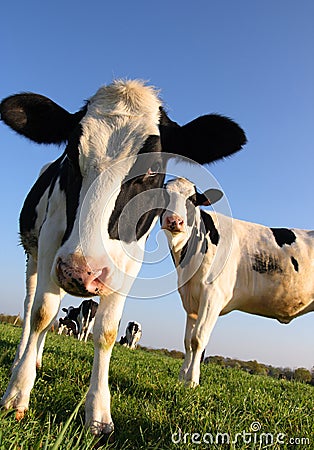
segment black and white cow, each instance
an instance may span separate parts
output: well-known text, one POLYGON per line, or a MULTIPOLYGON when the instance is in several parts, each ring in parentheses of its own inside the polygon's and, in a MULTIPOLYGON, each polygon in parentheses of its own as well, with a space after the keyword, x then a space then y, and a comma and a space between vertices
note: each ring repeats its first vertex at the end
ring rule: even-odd
POLYGON ((59 335, 63 334, 64 331, 67 336, 77 336, 78 334, 78 330, 77 323, 73 320, 69 319, 66 317, 64 318, 59 318, 58 336, 59 335))
POLYGON ((120 344, 133 350, 137 347, 139 341, 140 341, 142 334, 142 328, 140 323, 133 321, 132 321, 128 323, 126 330, 125 336, 122 336, 119 342, 120 344))
POLYGON ((169 119, 155 89, 138 80, 125 81, 117 80, 111 84, 100 88, 77 113, 71 114, 46 97, 31 93, 17 94, 4 99, 0 106, 1 119, 16 132, 38 143, 49 144, 66 144, 63 154, 43 170, 27 196, 20 215, 20 237, 27 255, 27 269, 24 331, 16 357, 10 382, 1 402, 7 408, 16 408, 16 418, 21 419, 28 407, 30 394, 36 375, 36 365, 40 367, 42 350, 46 333, 58 312, 61 299, 66 292, 79 297, 100 296, 93 333, 95 352, 90 385, 86 400, 86 423, 94 434, 108 434, 114 429, 110 411, 110 394, 108 384, 108 371, 111 353, 116 337, 125 299, 142 264, 146 239, 158 219, 166 161, 162 155, 166 152, 192 158, 200 164, 209 163, 238 151, 247 142, 243 131, 233 120, 217 115, 204 115, 181 127, 169 119), (146 209, 143 214, 143 196, 146 192, 144 205, 146 209), (125 208, 131 202, 132 208, 125 208))
POLYGON ((66 319, 76 322, 78 332, 77 333, 78 340, 82 341, 83 339, 86 343, 88 337, 92 330, 94 325, 95 317, 98 307, 98 303, 90 299, 91 300, 84 300, 79 307, 75 307, 71 306, 68 308, 61 308, 66 314, 66 319))
POLYGON ((177 270, 179 291, 187 316, 185 336, 185 359, 180 372, 180 378, 192 386, 198 385, 199 381, 201 356, 219 315, 223 315, 236 310, 276 319, 282 323, 288 323, 294 318, 314 310, 314 232, 296 229, 272 228, 235 219, 212 212, 202 210, 197 206, 213 204, 223 196, 218 190, 210 190, 203 194, 198 193, 193 183, 183 178, 167 182, 166 189, 170 199, 167 209, 161 217, 162 228, 165 230, 177 270))

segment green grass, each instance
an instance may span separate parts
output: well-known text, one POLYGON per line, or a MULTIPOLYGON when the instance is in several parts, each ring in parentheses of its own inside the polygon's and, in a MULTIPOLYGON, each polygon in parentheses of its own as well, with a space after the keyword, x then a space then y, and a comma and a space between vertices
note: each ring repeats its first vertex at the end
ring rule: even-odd
MULTIPOLYGON (((201 386, 195 389, 187 389, 177 381, 181 361, 143 350, 131 351, 117 345, 114 350, 111 362, 110 379, 112 398, 112 413, 115 424, 115 442, 106 447, 121 450, 186 449, 257 449, 261 448, 282 449, 314 449, 314 421, 313 416, 314 394, 313 387, 296 382, 280 381, 264 377, 251 375, 235 369, 226 369, 213 365, 202 366, 201 386), (294 445, 290 439, 306 439, 301 445, 294 445), (255 433, 251 430, 251 425, 256 422, 260 430, 255 433), (232 444, 238 432, 237 442, 232 444), (261 433, 271 433, 267 437, 261 433), (228 445, 227 434, 231 438, 228 445), (227 433, 223 436, 217 433, 227 433), (214 441, 210 443, 211 435, 214 441)), ((70 338, 49 333, 44 354, 43 368, 38 374, 27 415, 21 422, 17 423, 12 412, 0 412, 0 450, 49 449, 87 450, 92 448, 95 441, 84 428, 84 397, 88 387, 93 355, 92 342, 83 343, 70 338)), ((0 324, 0 390, 2 395, 8 381, 10 368, 21 331, 20 329, 7 324, 0 324)))

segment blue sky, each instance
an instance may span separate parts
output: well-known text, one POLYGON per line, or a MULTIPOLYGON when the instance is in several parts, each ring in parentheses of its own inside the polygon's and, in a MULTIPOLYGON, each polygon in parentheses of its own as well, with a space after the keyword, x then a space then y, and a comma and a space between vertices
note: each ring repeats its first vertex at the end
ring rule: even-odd
MULTIPOLYGON (((173 0, 154 3, 145 1, 121 2, 92 1, 80 3, 71 0, 48 2, 30 0, 26 2, 6 2, 0 6, 2 21, 0 32, 2 48, 0 98, 22 91, 32 91, 46 95, 72 112, 80 108, 85 100, 93 94, 99 86, 119 77, 144 79, 161 89, 161 94, 171 118, 182 124, 202 114, 216 112, 230 116, 245 128, 249 141, 242 153, 208 168, 224 189, 234 217, 273 226, 314 227, 313 197, 314 51, 314 3, 310 0, 265 0, 261 2, 246 0, 211 0, 191 2, 173 0)), ((16 135, 0 123, 2 173, 0 190, 2 215, 0 226, 2 256, 0 313, 21 313, 24 294, 24 254, 18 243, 18 215, 25 196, 43 164, 57 157, 62 149, 35 145, 16 135)), ((207 354, 217 354, 244 359, 253 359, 279 366, 314 366, 313 336, 313 314, 297 319, 286 327, 272 320, 236 313, 219 319, 207 349, 207 354)), ((178 295, 174 293, 159 299, 127 300, 120 333, 122 334, 128 320, 139 320, 143 327, 142 345, 182 349, 185 316, 178 295)), ((64 305, 78 302, 67 296, 64 305)), ((157 231, 151 237, 154 244, 157 231)))

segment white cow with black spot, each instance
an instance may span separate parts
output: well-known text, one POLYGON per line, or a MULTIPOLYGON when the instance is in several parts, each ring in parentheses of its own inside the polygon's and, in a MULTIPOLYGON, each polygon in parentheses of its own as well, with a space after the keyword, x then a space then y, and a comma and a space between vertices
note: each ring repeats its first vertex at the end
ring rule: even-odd
POLYGON ((133 350, 137 347, 139 341, 140 341, 142 334, 142 329, 141 324, 135 321, 130 321, 127 326, 125 336, 122 336, 119 342, 120 344, 133 350))
POLYGON ((167 182, 168 206, 161 218, 162 227, 166 232, 173 259, 177 268, 179 292, 187 315, 185 338, 185 358, 179 377, 193 387, 199 383, 201 355, 207 343, 219 315, 223 315, 236 310, 276 319, 282 323, 288 323, 293 319, 314 310, 314 231, 280 228, 269 228, 265 226, 234 219, 213 212, 201 210, 199 206, 212 204, 221 198, 222 192, 215 190, 210 190, 203 194, 198 193, 194 184, 183 177, 167 182))

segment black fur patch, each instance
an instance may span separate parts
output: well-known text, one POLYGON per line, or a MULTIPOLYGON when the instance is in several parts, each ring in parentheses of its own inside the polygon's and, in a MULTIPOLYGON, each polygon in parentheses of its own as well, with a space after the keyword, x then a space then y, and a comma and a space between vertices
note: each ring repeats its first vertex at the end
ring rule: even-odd
POLYGON ((291 261, 294 267, 295 271, 297 271, 298 273, 299 269, 299 265, 297 260, 293 257, 291 257, 291 261))
POLYGON ((234 122, 230 119, 216 114, 201 116, 183 126, 179 126, 176 122, 171 121, 161 108, 160 131, 162 147, 163 151, 188 157, 201 164, 212 162, 230 155, 239 150, 246 144, 246 137, 244 131, 234 122))
POLYGON ((290 245, 296 241, 296 236, 292 230, 284 228, 270 228, 275 238, 277 244, 281 247, 286 244, 286 245, 290 245))
POLYGON ((179 264, 182 268, 188 266, 190 263, 192 258, 196 253, 198 248, 198 244, 199 244, 201 240, 201 236, 197 234, 197 228, 194 226, 190 237, 185 244, 181 251, 179 264))
POLYGON ((261 274, 267 274, 282 273, 283 271, 279 264, 279 263, 278 259, 272 256, 265 253, 256 253, 253 258, 252 266, 253 270, 261 274))
POLYGON ((80 193, 82 185, 82 177, 79 166, 79 158, 78 147, 83 131, 80 124, 72 135, 66 148, 67 157, 61 166, 60 177, 60 189, 65 192, 66 198, 66 211, 67 227, 62 240, 62 245, 70 237, 76 217, 79 204, 80 193))
POLYGON ((74 164, 68 159, 66 159, 62 166, 61 170, 60 179, 60 189, 65 192, 66 200, 66 209, 67 227, 62 240, 62 246, 70 236, 75 222, 76 217, 79 204, 80 193, 82 185, 82 176, 79 170, 77 170, 76 164, 74 164))
MULTIPOLYGON (((24 202, 20 215, 20 231, 22 242, 26 242, 30 239, 23 240, 23 236, 28 235, 34 228, 37 217, 37 207, 46 190, 49 188, 48 203, 57 181, 60 183, 60 189, 64 191, 66 195, 66 204, 67 228, 61 244, 63 244, 71 234, 76 216, 78 205, 82 179, 78 163, 78 147, 82 132, 82 127, 79 125, 71 137, 64 153, 55 161, 40 175, 27 196, 24 202)), ((26 251, 30 250, 25 248, 26 251)))
POLYGON ((48 98, 42 95, 31 93, 22 93, 8 97, 1 102, 0 107, 1 119, 14 130, 19 133, 38 143, 54 143, 59 144, 68 140, 71 133, 84 116, 87 110, 86 104, 78 113, 71 114, 48 98))
POLYGON ((201 217, 205 226, 206 234, 209 233, 209 236, 212 244, 217 246, 219 242, 220 236, 218 231, 210 214, 203 210, 200 211, 201 217))
POLYGON ((36 208, 38 204, 45 192, 56 180, 59 175, 62 162, 66 154, 63 154, 46 169, 39 177, 31 189, 26 198, 23 205, 20 215, 20 234, 22 235, 33 230, 34 228, 37 217, 37 213, 36 208))
POLYGON ((155 217, 161 213, 160 205, 166 203, 164 199, 158 198, 158 195, 166 195, 160 193, 149 196, 145 196, 145 201, 149 200, 149 204, 142 205, 143 198, 140 194, 151 189, 162 188, 164 181, 164 168, 165 162, 162 157, 161 153, 160 140, 158 136, 149 136, 143 146, 139 153, 141 155, 125 178, 123 182, 112 213, 109 220, 108 229, 109 237, 112 239, 121 240, 128 243, 139 239, 148 231, 152 224, 155 217), (152 176, 146 176, 147 170, 159 166, 156 174, 152 176), (132 199, 132 208, 124 208, 132 199), (141 215, 143 211, 147 211, 145 214, 141 215), (146 153, 142 154, 144 148, 146 153), (158 210, 155 205, 159 206, 158 210))
POLYGON ((208 243, 206 237, 204 233, 198 234, 198 230, 196 226, 194 226, 190 237, 184 246, 181 251, 180 257, 179 264, 182 268, 186 267, 190 262, 192 258, 198 250, 202 254, 206 253, 208 249, 208 243), (200 250, 199 247, 200 242, 201 244, 200 250))

